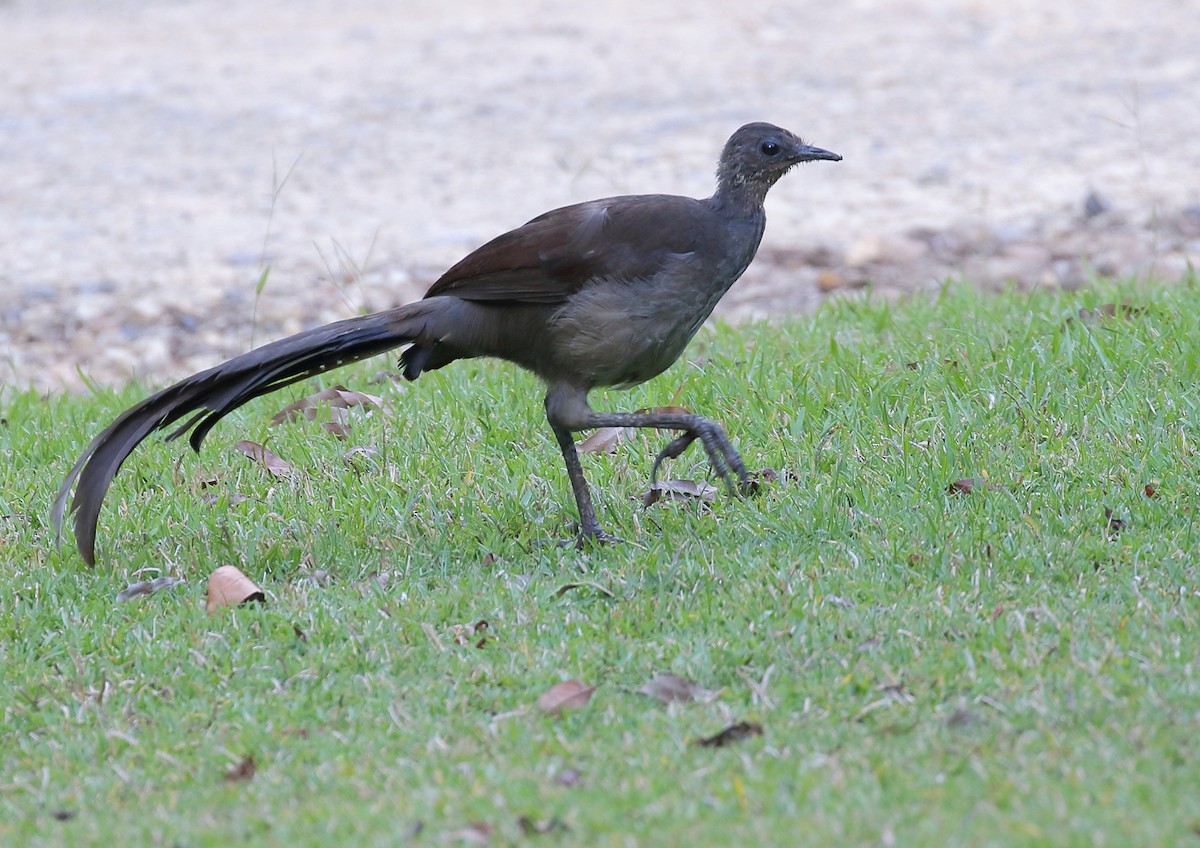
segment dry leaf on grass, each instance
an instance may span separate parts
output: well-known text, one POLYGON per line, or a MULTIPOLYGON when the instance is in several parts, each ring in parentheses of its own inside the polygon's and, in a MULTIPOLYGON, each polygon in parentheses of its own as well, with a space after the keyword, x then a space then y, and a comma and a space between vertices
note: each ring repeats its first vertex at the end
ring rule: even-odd
POLYGON ((964 478, 955 481, 947 485, 946 491, 952 494, 959 495, 963 495, 970 494, 977 490, 988 491, 996 488, 996 485, 986 478, 964 478))
POLYGON ((754 736, 761 736, 763 732, 762 725, 753 722, 741 721, 727 727, 713 736, 698 740, 695 744, 704 747, 724 747, 754 736))
POLYGON ((566 710, 578 709, 586 706, 595 691, 595 687, 587 685, 578 680, 569 680, 553 686, 539 697, 537 704, 541 710, 551 715, 557 715, 566 710))
POLYGON ((699 500, 704 503, 710 503, 715 499, 717 492, 716 488, 703 481, 679 480, 657 481, 653 486, 641 495, 642 504, 648 507, 662 500, 699 500))
POLYGON ((582 454, 607 453, 614 453, 626 437, 625 428, 617 427, 600 427, 588 437, 576 444, 578 452, 582 454))
POLYGON ((657 673, 645 684, 638 691, 663 703, 687 703, 700 700, 707 700, 713 695, 712 691, 706 689, 691 681, 671 673, 657 673))
POLYGON ((225 772, 223 779, 228 782, 238 782, 247 781, 253 778, 256 772, 256 764, 253 755, 246 755, 241 761, 225 772))
POLYGON ((284 477, 290 475, 291 467, 287 462, 260 444, 252 441, 243 439, 238 441, 235 446, 236 450, 259 464, 272 475, 276 477, 284 477))
POLYGON ((481 620, 472 624, 451 625, 450 635, 455 644, 462 646, 468 646, 473 645, 477 648, 482 648, 488 641, 487 633, 490 627, 488 621, 481 620))
POLYGON ((556 774, 554 779, 557 784, 564 787, 573 788, 581 785, 583 781, 583 777, 582 773, 579 769, 568 766, 563 769, 556 774))
POLYGON ((277 425, 302 417, 311 421, 316 420, 320 415, 323 407, 328 409, 331 421, 344 425, 347 419, 337 412, 361 406, 365 409, 382 407, 384 401, 381 397, 355 391, 351 391, 340 385, 336 385, 308 396, 286 406, 272 417, 271 424, 277 425))
POLYGON ((226 606, 233 606, 252 601, 265 603, 265 594, 247 576, 233 565, 226 565, 218 568, 210 575, 207 588, 207 609, 209 613, 226 606))
POLYGON ((142 581, 131 583, 117 595, 117 602, 124 602, 136 597, 154 594, 160 590, 167 589, 184 582, 174 576, 164 575, 148 581, 142 581))

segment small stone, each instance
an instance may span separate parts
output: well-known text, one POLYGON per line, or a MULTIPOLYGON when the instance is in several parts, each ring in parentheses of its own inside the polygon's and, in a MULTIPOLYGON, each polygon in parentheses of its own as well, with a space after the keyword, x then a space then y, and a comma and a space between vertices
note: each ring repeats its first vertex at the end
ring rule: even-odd
POLYGON ((1085 198, 1083 208, 1085 218, 1090 220, 1103 214, 1111 210, 1111 203, 1102 195, 1092 188, 1087 194, 1085 198))

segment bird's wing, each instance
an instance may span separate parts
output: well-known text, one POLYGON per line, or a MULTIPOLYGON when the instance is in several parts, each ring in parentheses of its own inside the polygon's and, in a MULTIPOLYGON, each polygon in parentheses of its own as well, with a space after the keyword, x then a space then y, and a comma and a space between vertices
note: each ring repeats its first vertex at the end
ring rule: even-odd
POLYGON ((599 200, 552 210, 483 245, 450 268, 426 293, 426 297, 449 295, 472 301, 555 304, 561 302, 593 281, 607 279, 649 279, 675 256, 695 251, 707 233, 708 214, 700 201, 661 194, 599 200))

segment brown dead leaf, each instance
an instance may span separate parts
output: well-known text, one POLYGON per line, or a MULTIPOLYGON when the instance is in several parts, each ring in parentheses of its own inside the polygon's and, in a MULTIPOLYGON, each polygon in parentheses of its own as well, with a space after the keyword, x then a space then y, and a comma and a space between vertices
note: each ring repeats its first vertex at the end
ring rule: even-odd
POLYGON ((1143 490, 1145 497, 1152 499, 1159 497, 1159 492, 1153 483, 1146 483, 1143 490))
POLYGON ((995 484, 985 478, 964 478, 955 481, 947 485, 946 491, 955 495, 965 495, 970 494, 976 490, 987 491, 996 488, 995 484))
POLYGON ((638 691, 663 703, 689 703, 695 701, 709 699, 713 693, 693 682, 671 673, 657 673, 645 684, 638 691))
POLYGON ((349 436, 351 431, 349 425, 336 421, 328 421, 321 424, 321 428, 334 435, 337 439, 346 440, 349 436))
POLYGON ((337 415, 333 410, 347 410, 357 406, 366 409, 382 407, 384 402, 381 397, 355 391, 350 391, 340 384, 320 391, 287 405, 271 418, 271 425, 277 425, 302 417, 310 421, 316 420, 321 413, 322 406, 330 410, 329 416, 333 421, 345 425, 345 418, 337 415))
POLYGON ((760 736, 764 733, 762 726, 756 722, 740 721, 727 727, 715 735, 699 740, 695 744, 704 747, 724 747, 754 736, 760 736))
POLYGON ((582 772, 576 768, 568 766, 560 771, 555 775, 555 782, 562 786, 570 788, 576 787, 582 784, 583 778, 582 772))
POLYGON ((1107 528, 1110 538, 1115 539, 1121 532, 1127 528, 1127 521, 1116 516, 1111 508, 1105 508, 1105 515, 1107 524, 1107 528))
POLYGON ((449 634, 453 642, 461 646, 468 646, 474 644, 476 648, 481 648, 486 644, 487 638, 486 634, 490 626, 487 620, 481 620, 472 624, 466 624, 452 625, 449 630, 449 634))
POLYGON ((710 503, 715 499, 717 492, 716 488, 703 481, 679 480, 657 481, 653 486, 641 495, 641 499, 644 506, 648 507, 662 500, 699 500, 704 503, 710 503))
POLYGON ((291 466, 281 458, 260 444, 252 441, 243 439, 238 441, 235 446, 236 450, 259 464, 275 477, 285 477, 291 474, 291 466))
POLYGON ((256 765, 254 755, 246 755, 242 760, 225 772, 223 779, 228 782, 238 782, 247 781, 253 778, 256 772, 256 765))
POLYGON ((621 427, 603 427, 596 430, 588 437, 575 445, 580 454, 615 453, 618 447, 626 439, 626 429, 621 427))
POLYGON ((210 614, 220 607, 238 605, 253 601, 265 604, 265 594, 247 576, 233 565, 225 565, 216 569, 209 577, 207 589, 207 609, 210 614))
POLYGON ((595 690, 595 686, 589 686, 578 680, 573 679, 556 684, 540 696, 537 703, 539 709, 551 715, 557 715, 566 710, 580 709, 588 704, 595 690))

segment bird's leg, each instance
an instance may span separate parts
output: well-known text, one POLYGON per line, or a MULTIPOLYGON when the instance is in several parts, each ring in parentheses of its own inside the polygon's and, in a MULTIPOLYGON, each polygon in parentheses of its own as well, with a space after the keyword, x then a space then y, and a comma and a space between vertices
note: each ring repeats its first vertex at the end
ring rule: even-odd
POLYGON ((709 419, 689 413, 593 413, 589 417, 587 427, 629 427, 684 431, 682 435, 671 441, 656 457, 652 473, 652 482, 656 482, 658 469, 664 459, 678 457, 694 441, 699 439, 703 445, 714 470, 725 482, 733 494, 750 486, 750 478, 740 456, 721 427, 709 419))
POLYGON ((620 540, 602 530, 597 519, 591 497, 590 489, 584 476, 571 430, 550 419, 550 424, 561 450, 578 509, 580 521, 580 529, 577 545, 581 547, 592 542, 602 544, 620 542, 620 540))

